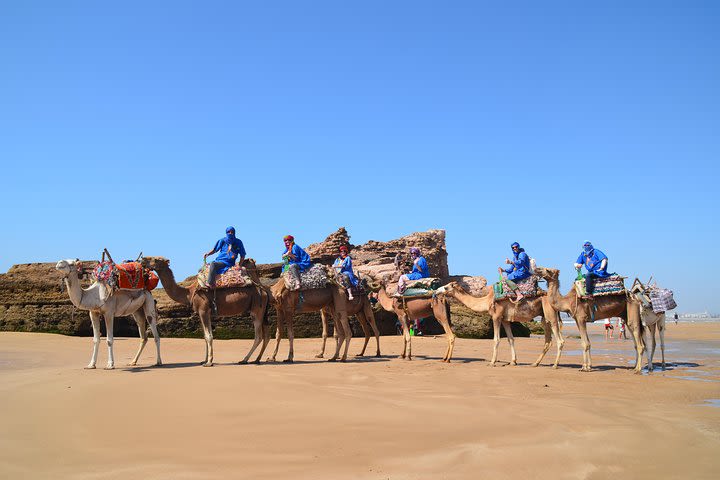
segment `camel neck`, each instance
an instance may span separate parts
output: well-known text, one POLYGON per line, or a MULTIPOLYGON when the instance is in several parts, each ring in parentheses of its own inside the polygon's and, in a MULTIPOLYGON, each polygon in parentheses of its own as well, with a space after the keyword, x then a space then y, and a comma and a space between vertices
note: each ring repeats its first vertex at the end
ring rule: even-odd
POLYGON ((186 305, 190 305, 190 289, 178 285, 175 279, 172 270, 166 266, 165 267, 157 268, 156 271, 168 296, 174 301, 186 305))
MULTIPOLYGON (((489 311, 491 302, 488 295, 481 297, 475 297, 461 290, 455 289, 452 293, 455 297, 459 301, 469 308, 475 311, 481 312, 485 312, 489 311)), ((492 291, 489 295, 493 295, 492 291)))
POLYGON ((82 308, 82 297, 83 291, 80 285, 79 278, 75 272, 71 272, 68 276, 64 278, 64 280, 70 299, 73 305, 78 308, 82 308))
POLYGON ((389 312, 393 312, 394 311, 392 298, 389 297, 385 289, 385 287, 381 287, 378 293, 378 300, 383 309, 389 312))

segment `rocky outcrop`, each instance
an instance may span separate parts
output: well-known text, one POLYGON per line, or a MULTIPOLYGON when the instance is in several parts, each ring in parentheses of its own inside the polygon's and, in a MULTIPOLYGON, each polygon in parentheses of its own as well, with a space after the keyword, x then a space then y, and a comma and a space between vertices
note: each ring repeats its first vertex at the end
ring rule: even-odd
MULTIPOLYGON (((49 332, 84 336, 93 335, 88 312, 75 310, 61 281, 61 275, 55 269, 55 262, 14 265, 6 274, 0 274, 0 331, 20 331, 49 332)), ((350 243, 350 236, 345 228, 340 228, 322 242, 310 245, 305 249, 316 263, 330 264, 337 256, 340 245, 349 245, 355 267, 381 269, 391 267, 397 253, 407 252, 412 245, 420 248, 428 261, 432 275, 445 279, 449 277, 444 229, 419 232, 385 242, 372 240, 362 245, 355 246, 350 243)), ((160 315, 159 327, 161 336, 202 337, 202 328, 188 307, 176 303, 169 298, 163 289, 156 289, 152 292, 157 302, 160 315)), ((492 338, 492 326, 487 316, 479 315, 454 302, 452 308, 452 319, 457 335, 467 337, 492 338)), ((254 331, 249 316, 214 319, 213 325, 215 338, 253 338, 254 331)), ((319 314, 302 314, 295 318, 295 334, 299 337, 313 337, 322 335, 319 314)), ((375 316, 382 334, 396 334, 396 316, 384 311, 376 311, 375 316)), ((281 263, 257 265, 262 282, 270 286, 279 278, 281 263)), ((119 336, 137 336, 138 332, 132 317, 115 319, 115 334, 119 336)), ((433 318, 423 321, 426 334, 442 334, 442 328, 433 318)), ((362 330, 354 318, 351 322, 355 335, 362 335, 362 330)), ((82 262, 90 272, 97 261, 82 262)), ((187 285, 195 281, 194 275, 180 283, 187 285)), ((83 279, 83 287, 91 284, 87 274, 83 279)), ((275 322, 275 312, 271 308, 270 321, 275 322)), ((519 329, 517 335, 529 334, 519 329)))

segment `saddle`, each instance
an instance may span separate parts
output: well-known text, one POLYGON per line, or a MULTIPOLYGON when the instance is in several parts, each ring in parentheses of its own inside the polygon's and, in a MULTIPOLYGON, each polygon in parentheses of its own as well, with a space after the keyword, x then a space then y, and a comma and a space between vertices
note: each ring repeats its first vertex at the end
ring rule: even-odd
MULTIPOLYGON (((248 274, 245 268, 238 265, 234 265, 222 274, 216 276, 215 281, 215 288, 240 288, 253 285, 253 281, 248 274)), ((209 288, 208 281, 209 269, 209 265, 205 263, 198 273, 196 280, 199 288, 209 288)))
POLYGON ((105 283, 115 289, 146 290, 150 291, 157 287, 159 280, 158 276, 152 271, 148 269, 143 269, 139 262, 128 262, 117 264, 111 261, 100 261, 93 271, 93 277, 95 281, 99 281, 105 283))
POLYGON ((626 293, 624 282, 625 277, 615 274, 609 276, 604 278, 595 278, 593 285, 593 293, 589 296, 585 290, 585 286, 584 275, 575 281, 575 288, 578 295, 582 297, 595 297, 611 295, 620 295, 626 293))
POLYGON ((297 284, 297 279, 291 275, 289 271, 285 270, 281 275, 281 277, 284 281, 286 286, 289 290, 305 290, 323 288, 330 282, 327 272, 324 266, 315 264, 303 272, 300 272, 300 285, 297 284))
POLYGON ((645 286, 636 278, 630 290, 637 300, 642 304, 644 308, 651 308, 655 314, 660 314, 677 307, 672 290, 660 288, 656 285, 651 285, 645 286))
MULTIPOLYGON (((531 276, 515 282, 518 288, 518 291, 522 294, 524 298, 533 298, 545 294, 545 292, 538 288, 539 277, 535 275, 531 275, 531 276)), ((493 287, 495 300, 499 300, 507 298, 515 298, 516 296, 515 292, 506 289, 502 282, 496 282, 493 287)))

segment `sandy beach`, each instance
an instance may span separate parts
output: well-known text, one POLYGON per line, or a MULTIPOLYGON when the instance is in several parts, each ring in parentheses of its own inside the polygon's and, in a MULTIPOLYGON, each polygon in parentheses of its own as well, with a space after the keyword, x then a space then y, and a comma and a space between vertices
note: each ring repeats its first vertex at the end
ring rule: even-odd
MULTIPOLYGON (((399 360, 400 337, 381 337, 382 358, 354 359, 343 365, 314 359, 320 339, 297 340, 295 364, 236 365, 252 343, 245 340, 215 341, 216 367, 207 368, 196 366, 205 352, 202 339, 162 339, 163 368, 151 368, 155 346, 149 342, 138 367, 123 367, 136 350, 138 338, 115 339, 116 371, 83 370, 91 352, 91 339, 46 334, 0 333, 0 414, 4 432, 0 439, 0 478, 147 479, 296 478, 330 479, 515 478, 719 478, 720 467, 720 323, 669 324, 667 336, 668 371, 636 376, 629 370, 635 358, 631 340, 604 340, 600 323, 592 326, 594 372, 580 373, 580 343, 573 326, 565 325, 566 344, 560 370, 550 369, 554 345, 540 368, 529 367, 543 345, 540 337, 517 339, 520 366, 487 367, 492 341, 458 339, 453 364, 438 361, 446 345, 442 337, 416 337, 413 341, 414 361, 399 360)), ((505 366, 510 351, 504 338, 499 357, 505 366)), ((98 365, 105 365, 107 350, 103 342, 98 365)), ((361 342, 355 338, 350 346, 353 354, 360 350, 361 342)), ((279 357, 288 351, 284 341, 279 357)))

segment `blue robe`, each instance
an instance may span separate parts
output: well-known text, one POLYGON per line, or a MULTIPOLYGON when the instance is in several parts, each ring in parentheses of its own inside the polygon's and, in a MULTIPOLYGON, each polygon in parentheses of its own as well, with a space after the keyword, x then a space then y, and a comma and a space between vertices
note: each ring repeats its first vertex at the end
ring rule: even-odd
POLYGON ((216 271, 217 274, 222 274, 234 265, 238 256, 245 257, 246 253, 242 241, 236 238, 229 239, 227 236, 217 241, 212 253, 219 252, 219 255, 213 260, 224 265, 224 266, 216 271))
POLYGON ((520 248, 517 253, 513 251, 513 263, 508 266, 504 271, 508 274, 507 279, 513 281, 517 281, 522 280, 531 276, 530 267, 530 260, 524 249, 520 248))
POLYGON ((412 272, 409 274, 407 276, 409 280, 417 280, 423 278, 427 278, 430 276, 429 272, 429 268, 426 259, 421 256, 414 261, 413 266, 412 272))
POLYGON ((602 269, 600 268, 602 260, 608 257, 601 251, 597 249, 594 249, 587 253, 583 251, 579 256, 576 263, 585 265, 587 272, 601 278, 607 277, 610 275, 607 271, 607 265, 602 269))
POLYGON ((348 277, 350 281, 353 286, 357 286, 358 280, 355 276, 352 267, 352 261, 349 255, 344 260, 340 257, 337 258, 334 263, 334 267, 341 267, 339 273, 344 274, 348 277))
MULTIPOLYGON (((295 259, 288 259, 288 264, 291 265, 295 264, 298 265, 300 271, 303 272, 311 266, 311 259, 309 255, 300 247, 296 244, 293 244, 291 252, 295 257, 295 259)), ((286 249, 283 253, 284 256, 287 251, 286 249)))

